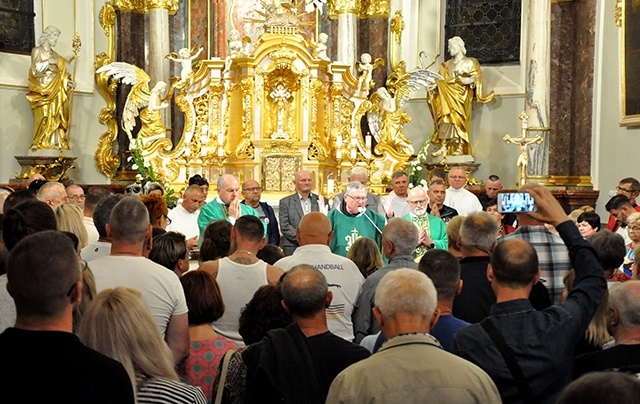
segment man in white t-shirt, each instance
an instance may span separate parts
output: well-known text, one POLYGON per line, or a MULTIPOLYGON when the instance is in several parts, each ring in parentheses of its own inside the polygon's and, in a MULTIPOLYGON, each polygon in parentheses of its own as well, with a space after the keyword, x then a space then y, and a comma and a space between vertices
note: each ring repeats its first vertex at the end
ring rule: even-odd
POLYGON ((467 176, 465 170, 461 167, 452 167, 448 176, 448 180, 450 187, 447 189, 444 204, 456 210, 459 215, 465 216, 470 213, 483 210, 482 205, 476 196, 476 195, 464 188, 467 181, 467 176))
POLYGON ((110 255, 91 261, 90 266, 95 278, 97 292, 107 289, 121 286, 135 289, 139 291, 147 304, 158 326, 159 331, 172 351, 175 362, 180 363, 188 356, 190 347, 188 324, 188 312, 184 292, 180 282, 174 272, 149 260, 142 255, 144 247, 150 245, 152 232, 147 209, 139 199, 134 197, 125 197, 116 204, 111 212, 109 222, 106 226, 107 234, 111 239, 112 245, 110 255))
POLYGON ((332 253, 329 247, 333 234, 330 221, 327 216, 319 212, 311 212, 302 217, 296 233, 300 245, 291 256, 280 259, 274 265, 287 271, 300 264, 308 264, 322 272, 327 279, 329 289, 333 294, 333 299, 326 310, 329 331, 351 342, 354 338, 353 325, 351 317, 361 286, 364 282, 364 278, 356 265, 348 258, 332 253))
POLYGON ((200 212, 200 208, 204 205, 206 196, 201 186, 195 185, 190 185, 185 191, 182 201, 176 207, 169 211, 168 216, 171 222, 165 230, 183 233, 187 239, 187 244, 189 251, 197 246, 198 242, 199 229, 197 221, 200 212))

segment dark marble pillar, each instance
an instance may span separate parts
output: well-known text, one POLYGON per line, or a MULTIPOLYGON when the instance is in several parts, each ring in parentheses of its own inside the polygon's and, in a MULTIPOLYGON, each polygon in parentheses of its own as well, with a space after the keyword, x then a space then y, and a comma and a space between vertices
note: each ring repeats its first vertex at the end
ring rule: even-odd
POLYGON ((372 56, 372 60, 382 57, 385 61, 385 66, 374 70, 372 76, 375 83, 375 88, 384 86, 387 76, 387 68, 389 67, 388 52, 388 18, 372 18, 366 19, 358 20, 358 38, 357 42, 358 46, 357 57, 359 59, 361 54, 366 52, 372 56))
POLYGON ((570 2, 557 2, 551 4, 551 43, 550 126, 551 130, 549 160, 549 175, 590 175, 592 115, 593 104, 592 96, 595 43, 595 16, 596 0, 578 0, 570 2))

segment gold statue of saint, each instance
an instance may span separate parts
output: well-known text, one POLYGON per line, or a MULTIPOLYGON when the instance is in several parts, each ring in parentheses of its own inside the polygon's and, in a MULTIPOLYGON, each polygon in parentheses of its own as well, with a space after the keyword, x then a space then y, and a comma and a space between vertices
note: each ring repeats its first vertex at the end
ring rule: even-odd
POLYGON ((487 95, 483 95, 482 84, 482 75, 479 62, 474 58, 466 57, 466 50, 463 40, 456 36, 448 40, 448 47, 451 58, 441 64, 439 71, 444 80, 436 80, 429 88, 427 99, 435 125, 435 130, 430 142, 439 149, 432 156, 461 155, 471 155, 470 136, 473 101, 474 94, 478 103, 485 103, 493 100, 494 95, 493 91, 487 95))
POLYGON ((67 136, 69 125, 69 99, 75 85, 66 69, 66 63, 70 63, 75 57, 68 61, 57 54, 53 49, 57 42, 60 32, 58 28, 49 25, 43 32, 39 40, 39 45, 33 48, 31 56, 31 65, 29 73, 29 93, 25 96, 30 101, 34 116, 34 126, 33 137, 30 150, 47 149, 69 150, 69 140, 67 136))

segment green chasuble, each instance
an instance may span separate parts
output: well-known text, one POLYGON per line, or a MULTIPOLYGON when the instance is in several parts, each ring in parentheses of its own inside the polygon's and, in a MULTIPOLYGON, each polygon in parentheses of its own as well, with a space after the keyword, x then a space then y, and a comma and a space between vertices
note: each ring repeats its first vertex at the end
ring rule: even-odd
MULTIPOLYGON (((428 213, 420 217, 412 214, 405 215, 404 219, 414 222, 419 229, 425 229, 435 244, 435 248, 447 250, 448 246, 448 242, 446 232, 446 225, 443 220, 428 213)), ((421 257, 427 251, 427 247, 420 245, 414 252, 414 257, 421 257)))
MULTIPOLYGON (((203 239, 204 232, 207 226, 210 222, 222 219, 230 220, 228 218, 227 207, 219 203, 217 198, 202 207, 197 220, 200 231, 199 244, 200 245, 203 239)), ((248 215, 259 217, 259 215, 256 210, 249 206, 244 204, 240 204, 241 212, 241 216, 248 215)), ((267 223, 264 223, 265 237, 267 233, 267 223)))
POLYGON ((353 242, 360 237, 367 237, 373 239, 380 249, 381 247, 382 234, 374 226, 371 222, 372 220, 381 231, 385 227, 386 221, 384 217, 376 212, 369 210, 355 216, 348 216, 344 214, 338 209, 334 209, 328 212, 328 217, 330 220, 334 234, 330 244, 330 248, 333 253, 346 257, 349 250, 353 242))

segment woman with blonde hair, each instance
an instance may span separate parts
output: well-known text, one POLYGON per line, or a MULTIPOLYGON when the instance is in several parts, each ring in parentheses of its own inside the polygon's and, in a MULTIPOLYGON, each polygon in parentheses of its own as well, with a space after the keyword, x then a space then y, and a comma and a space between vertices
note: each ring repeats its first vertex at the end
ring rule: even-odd
POLYGON ((78 336, 85 345, 122 363, 130 377, 135 391, 137 403, 206 403, 206 398, 201 389, 181 382, 174 368, 173 356, 168 346, 162 339, 155 322, 146 304, 137 290, 123 287, 112 289, 105 289, 95 297, 85 312, 79 328, 78 336))
POLYGON ((631 268, 634 264, 635 260, 635 248, 640 245, 640 212, 634 212, 627 217, 627 230, 629 238, 631 241, 631 243, 627 244, 627 250, 622 267, 622 269, 626 275, 633 276, 631 268))
POLYGON ((360 237, 353 243, 348 252, 347 258, 351 259, 357 266, 364 277, 366 278, 376 271, 384 266, 381 253, 376 243, 373 239, 366 237, 360 237))
POLYGON ((57 226, 59 231, 67 231, 77 235, 79 242, 78 250, 81 250, 88 245, 88 234, 85 225, 84 226, 83 212, 77 205, 70 203, 65 203, 55 208, 55 213, 57 221, 57 226))

